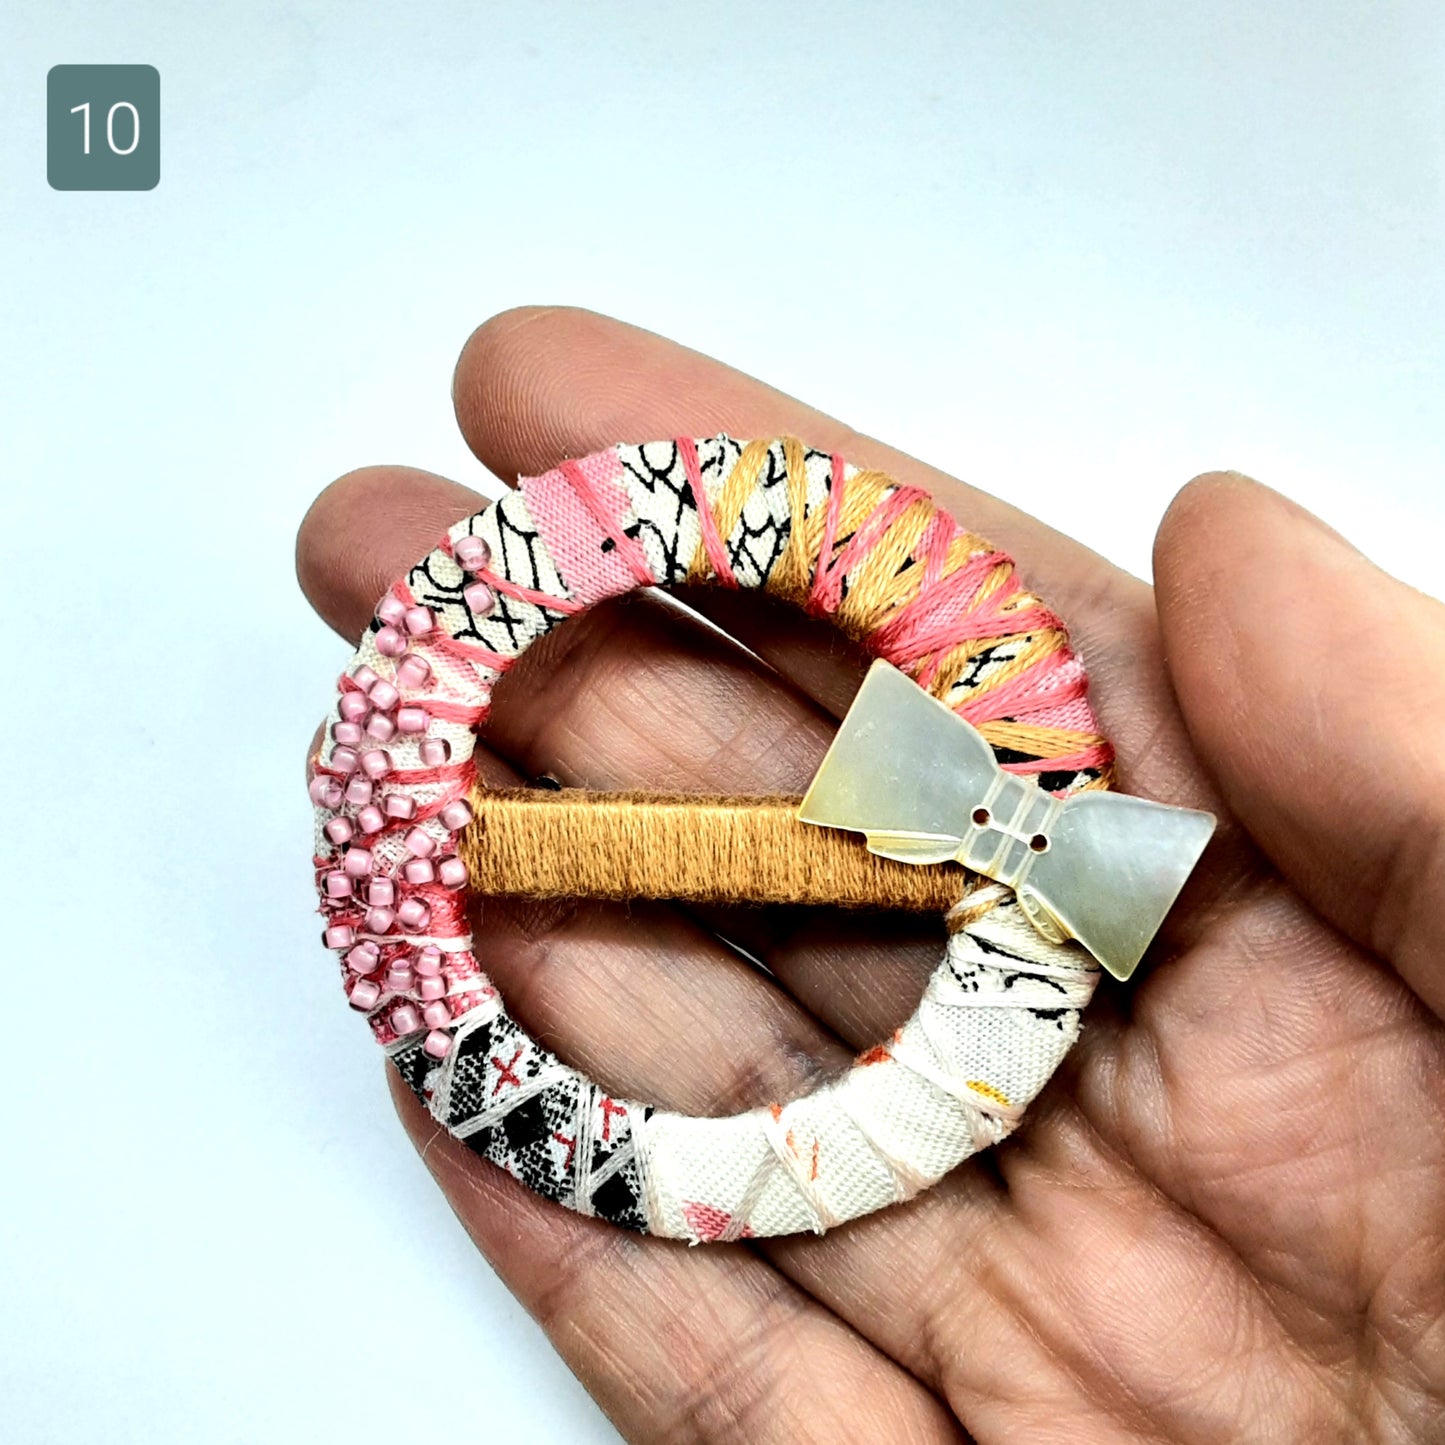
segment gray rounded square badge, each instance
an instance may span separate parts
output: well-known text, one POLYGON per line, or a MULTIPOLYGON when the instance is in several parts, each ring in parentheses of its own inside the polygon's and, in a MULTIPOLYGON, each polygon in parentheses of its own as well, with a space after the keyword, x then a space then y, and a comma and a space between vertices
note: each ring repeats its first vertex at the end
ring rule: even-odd
POLYGON ((49 186, 58 190, 150 190, 158 184, 160 170, 160 87, 158 71, 150 65, 57 65, 49 71, 47 85, 47 162, 49 186))

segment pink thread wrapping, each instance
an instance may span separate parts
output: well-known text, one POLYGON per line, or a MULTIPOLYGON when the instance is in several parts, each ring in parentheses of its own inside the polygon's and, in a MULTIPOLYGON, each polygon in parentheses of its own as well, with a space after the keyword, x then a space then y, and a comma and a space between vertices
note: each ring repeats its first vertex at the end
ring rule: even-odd
POLYGON ((714 515, 702 481, 699 459, 695 440, 689 437, 677 437, 676 441, 697 512, 702 543, 717 579, 721 585, 736 589, 738 585, 737 578, 731 567, 723 540, 719 536, 714 515))
POLYGON ((578 462, 571 462, 535 478, 523 478, 520 483, 529 512, 574 602, 587 606, 640 585, 647 586, 655 582, 639 543, 623 529, 630 502, 621 483, 622 466, 615 452, 608 451, 578 462))
MULTIPOLYGON (((426 650, 432 654, 440 654, 458 661, 488 668, 500 675, 513 665, 515 658, 503 655, 476 643, 454 637, 438 628, 426 640, 426 650)), ((417 605, 419 600, 404 578, 394 583, 389 592, 407 607, 417 605)), ((438 548, 450 556, 454 555, 450 536, 443 538, 438 548)))
POLYGON ((489 569, 482 569, 473 574, 476 579, 482 581, 497 595, 506 596, 537 607, 554 611, 566 615, 574 615, 584 610, 586 605, 518 584, 497 575, 489 569))
MULTIPOLYGON (((924 571, 916 596, 865 640, 869 650, 911 673, 925 688, 932 682, 943 654, 960 642, 1063 628, 1053 611, 1027 598, 1009 555, 999 550, 977 554, 952 573, 944 574, 949 548, 963 530, 941 510, 933 516, 914 549, 914 560, 924 571), (987 584, 1000 569, 1007 572, 1006 581, 984 596, 987 584)), ((1085 697, 1086 683, 1082 665, 1065 649, 1046 658, 1013 681, 975 696, 957 709, 972 724, 1005 719, 1070 730, 1093 731, 1096 725, 1085 697)), ((928 494, 917 488, 898 487, 834 555, 844 488, 842 460, 834 454, 817 567, 805 610, 815 615, 829 615, 840 606, 848 574, 862 564, 908 507, 928 494)), ((1104 767, 1113 757, 1112 747, 1102 742, 1067 757, 1006 763, 1005 770, 1022 774, 1104 767)))
POLYGON ((1092 718, 1086 706, 1082 713, 1070 706, 1085 697, 1087 682, 1082 666, 1076 658, 1059 651, 1048 655, 1012 680, 968 699, 954 710, 973 725, 1004 718, 1081 731, 1092 729, 1092 718))
POLYGON ((836 597, 832 589, 836 568, 833 556, 844 490, 844 460, 835 452, 830 459, 830 486, 825 505, 824 525, 814 579, 806 605, 806 611, 811 615, 820 617, 835 609, 841 597, 841 573, 837 573, 838 589, 836 597))
MULTIPOLYGON (((818 567, 818 583, 813 590, 818 610, 825 614, 835 611, 841 603, 846 575, 862 562, 906 509, 926 494, 917 488, 899 487, 872 513, 830 560, 821 549, 818 567)), ((832 515, 825 515, 825 530, 836 531, 837 521, 836 506, 834 502, 835 490, 830 488, 829 504, 832 515)))

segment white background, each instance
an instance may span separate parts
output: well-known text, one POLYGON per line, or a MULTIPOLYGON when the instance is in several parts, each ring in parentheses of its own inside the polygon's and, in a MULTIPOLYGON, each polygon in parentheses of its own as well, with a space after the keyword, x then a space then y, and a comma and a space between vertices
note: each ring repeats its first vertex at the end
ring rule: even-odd
POLYGON ((610 311, 715 353, 1042 514, 1140 573, 1167 498, 1194 472, 1221 464, 1250 471, 1307 503, 1417 585, 1443 588, 1445 11, 1433 3, 755 4, 604 3, 199 5, 12 0, 0 22, 0 560, 8 643, 5 831, 7 1088, 0 1112, 0 1393, 7 1441, 256 1442, 616 1438, 536 1330, 475 1255, 392 1119, 373 1046, 340 1001, 312 911, 300 754, 347 649, 311 618, 292 579, 291 534, 310 497, 334 475, 365 462, 404 461, 480 482, 450 418, 449 368, 472 325, 509 304, 556 299, 610 311), (45 185, 45 74, 53 63, 153 63, 163 80, 162 181, 151 194, 56 194, 45 185))

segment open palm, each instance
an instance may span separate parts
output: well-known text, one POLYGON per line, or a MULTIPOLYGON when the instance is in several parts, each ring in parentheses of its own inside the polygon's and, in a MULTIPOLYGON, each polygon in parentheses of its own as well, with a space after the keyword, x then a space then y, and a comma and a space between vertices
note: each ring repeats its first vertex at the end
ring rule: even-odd
MULTIPOLYGON (((507 481, 618 442, 678 434, 792 435, 927 488, 961 521, 1014 553, 1024 577, 1068 619, 1127 791, 1219 813, 1222 830, 1133 985, 1101 985, 1079 1044, 1014 1137, 916 1199, 828 1234, 695 1249, 626 1233, 547 1204, 443 1134, 402 1087, 400 1114, 472 1237, 621 1429, 637 1440, 1312 1441, 1445 1438, 1445 608, 1385 576, 1321 524, 1268 490, 1227 475, 1192 483, 1166 516, 1156 548, 1157 593, 1032 519, 701 355, 590 313, 531 309, 494 318, 471 338, 455 377, 456 412, 472 450, 507 481)), ((685 911, 671 906, 484 902, 478 934, 483 962, 521 1022, 565 1058, 621 1093, 692 1113, 729 1113, 802 1093, 911 1014, 938 953, 933 926, 890 915, 863 919, 799 910, 685 911), (766 961, 760 972, 723 939, 766 961)), ((484 782, 549 773, 572 785, 801 793, 862 673, 862 660, 824 626, 731 593, 686 597, 717 626, 648 594, 595 608, 539 643, 499 688, 480 764, 484 782)), ((310 510, 297 545, 302 584, 322 617, 354 641, 382 590, 479 500, 456 482, 396 466, 344 476, 310 510)))

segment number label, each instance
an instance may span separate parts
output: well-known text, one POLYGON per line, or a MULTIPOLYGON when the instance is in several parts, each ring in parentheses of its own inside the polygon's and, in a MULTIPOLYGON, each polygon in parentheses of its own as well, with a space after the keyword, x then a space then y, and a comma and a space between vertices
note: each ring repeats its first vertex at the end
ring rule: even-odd
POLYGON ((154 188, 159 178, 159 76, 154 67, 133 65, 61 66, 50 70, 47 88, 47 167, 51 186, 61 190, 141 190, 154 188))

